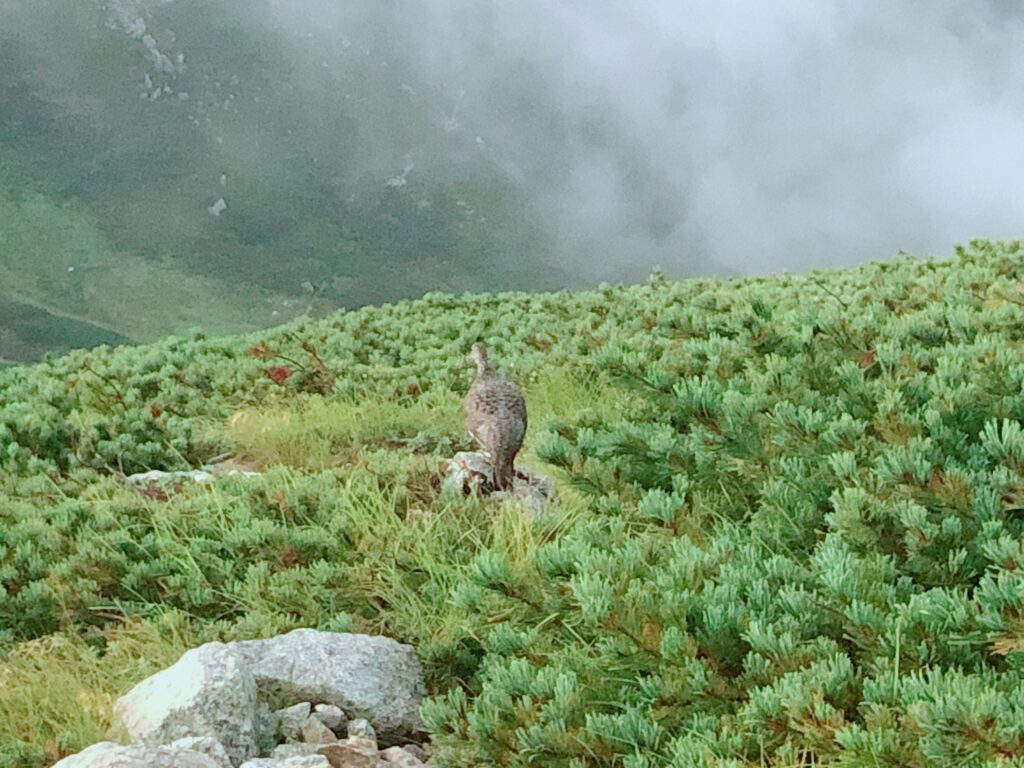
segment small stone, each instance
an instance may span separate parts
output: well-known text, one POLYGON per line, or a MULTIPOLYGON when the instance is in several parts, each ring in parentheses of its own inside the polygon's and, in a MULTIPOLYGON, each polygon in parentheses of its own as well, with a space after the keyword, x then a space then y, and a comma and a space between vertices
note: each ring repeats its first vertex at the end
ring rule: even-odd
POLYGON ((422 762, 426 762, 429 757, 429 753, 421 744, 411 743, 403 746, 402 748, 422 762))
POLYGON ((301 728, 303 738, 307 743, 314 744, 325 744, 336 743, 338 740, 337 736, 325 725, 320 720, 315 717, 309 716, 301 728))
POLYGON ((285 759, 271 758, 259 758, 248 761, 240 766, 240 768, 331 768, 330 763, 321 755, 308 755, 306 756, 290 757, 285 759))
POLYGON ((271 757, 278 760, 288 759, 294 757, 303 757, 316 754, 319 744, 301 743, 287 743, 278 745, 271 751, 271 757))
MULTIPOLYGON (((442 482, 442 493, 459 497, 465 494, 480 491, 492 492, 489 479, 493 472, 490 458, 484 452, 460 452, 445 462, 445 476, 442 482)), ((542 512, 557 500, 557 493, 553 481, 547 476, 516 467, 514 473, 512 489, 496 494, 500 497, 509 498, 521 501, 532 515, 537 515, 542 512)))
POLYGON ((320 704, 315 707, 313 716, 320 720, 327 727, 336 732, 346 723, 346 718, 344 712, 340 708, 333 705, 325 704, 320 704))
POLYGON ((281 735, 290 740, 296 740, 300 738, 301 729, 310 716, 311 712, 311 706, 308 702, 304 702, 278 710, 274 714, 278 717, 280 724, 280 731, 281 735))
POLYGON ((380 757, 384 760, 401 768, 422 768, 424 763, 405 749, 400 747, 391 747, 380 753, 380 757))
POLYGON ((170 749, 191 750, 206 755, 223 768, 232 768, 232 762, 224 746, 216 739, 212 737, 187 737, 176 740, 169 745, 170 749))
POLYGON ((318 753, 326 758, 332 768, 388 768, 388 764, 382 761, 375 754, 365 754, 352 748, 345 744, 331 744, 319 747, 318 753))
POLYGON ((347 726, 347 734, 349 738, 355 738, 376 741, 376 734, 374 729, 367 719, 356 719, 349 722, 347 726))

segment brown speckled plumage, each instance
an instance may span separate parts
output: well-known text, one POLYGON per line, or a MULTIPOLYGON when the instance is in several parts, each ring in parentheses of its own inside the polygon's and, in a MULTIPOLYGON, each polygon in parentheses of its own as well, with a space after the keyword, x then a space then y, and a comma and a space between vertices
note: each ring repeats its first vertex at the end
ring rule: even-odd
POLYGON ((517 387, 490 364, 485 346, 478 344, 473 346, 471 356, 477 367, 477 375, 464 400, 464 410, 467 429, 491 458, 494 469, 493 481, 495 489, 500 490, 511 488, 514 471, 514 460, 521 447, 527 424, 525 399, 517 387))

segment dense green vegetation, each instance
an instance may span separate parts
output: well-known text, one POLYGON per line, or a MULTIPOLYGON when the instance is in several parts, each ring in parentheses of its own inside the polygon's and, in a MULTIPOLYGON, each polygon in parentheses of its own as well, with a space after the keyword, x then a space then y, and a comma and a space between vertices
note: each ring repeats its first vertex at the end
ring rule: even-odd
POLYGON ((1024 245, 979 243, 946 261, 911 260, 767 279, 667 282, 584 293, 428 296, 238 338, 184 337, 136 348, 99 348, 0 373, 0 764, 35 768, 103 736, 114 696, 191 645, 212 638, 254 637, 298 626, 385 632, 418 647, 433 695, 422 710, 442 766, 890 766, 1020 766, 1024 752, 1024 245), (442 459, 464 444, 458 404, 470 378, 464 352, 479 337, 526 388, 532 423, 524 462, 557 477, 562 501, 535 521, 514 505, 442 494, 437 480, 442 459), (264 475, 175 488, 128 488, 120 477, 139 470, 191 468, 222 454, 264 475))

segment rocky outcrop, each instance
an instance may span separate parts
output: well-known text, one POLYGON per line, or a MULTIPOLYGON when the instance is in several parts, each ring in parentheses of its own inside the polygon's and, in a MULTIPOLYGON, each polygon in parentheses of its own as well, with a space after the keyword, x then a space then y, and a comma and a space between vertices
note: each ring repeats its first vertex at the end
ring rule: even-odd
POLYGON ((408 736, 420 730, 418 707, 424 692, 421 670, 412 648, 385 637, 322 632, 309 629, 300 629, 276 638, 236 643, 236 647, 246 658, 254 676, 261 698, 272 706, 303 702, 331 705, 340 709, 350 718, 363 718, 369 721, 384 740, 391 742, 408 736))
POLYGON ((177 663, 142 682, 116 702, 115 715, 133 740, 144 744, 163 745, 187 737, 210 737, 221 743, 234 765, 259 754, 256 726, 258 700, 255 679, 247 658, 232 644, 211 643, 185 653, 177 663))
POLYGON ((96 744, 77 754, 61 760, 53 768, 226 768, 226 766, 208 755, 192 749, 167 746, 163 747, 155 747, 140 745, 126 746, 109 742, 96 744))
POLYGON ((553 481, 545 475, 528 471, 519 466, 514 469, 511 488, 503 491, 496 491, 492 484, 493 468, 491 460, 487 454, 482 452, 460 452, 445 462, 445 475, 442 487, 446 492, 458 495, 477 493, 520 501, 533 514, 538 514, 555 502, 557 497, 553 481))
POLYGON ((379 751, 377 733, 390 746, 406 743, 419 732, 418 706, 424 691, 420 668, 412 649, 387 638, 302 630, 265 640, 207 644, 184 654, 177 663, 139 684, 115 703, 116 718, 135 743, 129 747, 110 743, 98 744, 57 764, 62 768, 323 768, 364 765, 374 768, 400 763, 409 766, 423 765, 415 754, 398 749, 379 751))

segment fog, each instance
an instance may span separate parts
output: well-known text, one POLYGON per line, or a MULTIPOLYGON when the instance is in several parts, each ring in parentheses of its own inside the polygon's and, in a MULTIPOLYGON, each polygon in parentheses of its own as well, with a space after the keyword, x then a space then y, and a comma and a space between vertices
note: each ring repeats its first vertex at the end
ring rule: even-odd
MULTIPOLYGON (((1023 232, 1024 196, 1017 192, 1024 162, 1024 13, 1012 2, 788 0, 779 3, 604 0, 421 0, 415 3, 398 0, 110 0, 92 5, 100 23, 91 34, 105 45, 116 35, 127 52, 118 72, 137 62, 132 77, 143 99, 184 94, 159 121, 200 127, 210 172, 191 172, 179 193, 193 196, 204 228, 234 226, 247 246, 279 250, 273 260, 291 265, 308 262, 309 283, 334 285, 345 303, 392 298, 387 290, 359 291, 367 273, 344 267, 344 253, 323 254, 332 237, 317 209, 347 204, 344 222, 356 220, 367 187, 374 189, 373 211, 389 206, 388 227, 406 227, 414 216, 469 215, 432 246, 415 226, 399 239, 361 233, 358 240, 378 262, 419 269, 431 275, 400 289, 539 287, 641 279, 656 265, 672 276, 774 272, 892 257, 897 251, 943 254, 974 237, 1015 238, 1023 232), (261 190, 310 210, 308 249, 279 240, 296 215, 245 211, 261 190), (313 167, 317 194, 269 189, 301 165, 313 167), (476 269, 475 252, 486 252, 486 275, 475 281, 459 277, 476 269), (253 178, 243 194, 231 185, 248 172, 253 178), (440 184, 450 195, 446 203, 430 193, 440 184), (250 110, 228 107, 236 92, 250 110), (256 221, 278 240, 264 240, 256 221)), ((66 56, 68 69, 89 70, 89 45, 67 45, 54 13, 65 0, 9 1, 0 15, 19 44, 22 58, 66 56), (47 12, 49 23, 30 23, 47 12)), ((51 108, 76 112, 98 106, 75 104, 56 78, 40 85, 51 108)), ((227 275, 237 264, 215 267, 213 258, 196 267, 227 275)), ((290 273, 274 281, 298 283, 303 274, 290 273)))
POLYGON ((299 33, 311 14, 332 33, 358 39, 367 27, 386 25, 396 49, 415 60, 419 72, 458 105, 461 126, 500 153, 510 172, 543 190, 551 223, 558 234, 557 260, 588 276, 629 275, 656 263, 674 273, 717 271, 760 272, 844 263, 906 251, 943 253, 970 237, 1019 237, 1024 219, 1024 195, 1015 194, 1024 164, 1024 16, 1020 4, 935 2, 872 3, 800 0, 779 3, 573 0, 502 3, 455 0, 361 4, 276 0, 271 4, 278 22, 299 33))

